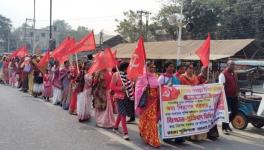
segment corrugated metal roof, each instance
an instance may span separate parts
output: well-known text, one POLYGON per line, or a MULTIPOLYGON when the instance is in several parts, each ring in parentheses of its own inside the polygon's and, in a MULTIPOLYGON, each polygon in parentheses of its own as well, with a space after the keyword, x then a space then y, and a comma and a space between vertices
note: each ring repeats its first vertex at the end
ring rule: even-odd
POLYGON ((256 66, 264 66, 264 60, 234 60, 234 63, 237 65, 241 65, 256 66))
MULTIPOLYGON (((229 57, 234 55, 255 40, 253 39, 241 39, 237 40, 211 40, 211 51, 210 60, 215 60, 229 57)), ((176 59, 177 57, 177 41, 161 41, 157 42, 145 42, 145 47, 148 60, 149 59, 176 59)), ((204 41, 202 40, 185 40, 187 41, 182 41, 180 54, 179 58, 181 59, 188 60, 199 60, 198 56, 194 52, 201 46, 204 41)), ((112 48, 112 50, 117 50, 117 57, 120 58, 130 58, 132 53, 136 47, 138 43, 127 43, 125 44, 120 44, 112 48)))

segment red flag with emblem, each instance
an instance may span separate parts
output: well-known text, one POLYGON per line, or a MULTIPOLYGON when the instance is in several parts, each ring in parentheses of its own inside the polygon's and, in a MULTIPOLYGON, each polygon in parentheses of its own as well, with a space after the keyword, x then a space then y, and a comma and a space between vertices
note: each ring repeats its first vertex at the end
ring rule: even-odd
POLYGON ((131 57, 129 65, 127 71, 127 75, 128 79, 133 80, 140 75, 142 75, 144 70, 144 66, 146 61, 146 57, 144 45, 144 38, 141 36, 138 41, 138 43, 137 47, 133 53, 131 57))
POLYGON ((110 48, 105 49, 103 52, 98 53, 94 58, 94 61, 91 67, 88 72, 90 74, 91 74, 98 71, 109 68, 112 68, 116 66, 117 64, 116 58, 115 57, 112 52, 110 48))
POLYGON ((73 48, 68 52, 71 54, 75 54, 79 52, 85 51, 89 51, 94 50, 96 49, 96 45, 93 31, 87 35, 77 43, 75 44, 74 48, 73 48))
POLYGON ((196 53, 200 58, 201 61, 204 67, 208 67, 210 60, 210 42, 211 38, 210 37, 210 33, 208 33, 208 37, 207 38, 203 44, 201 46, 196 52, 196 53))

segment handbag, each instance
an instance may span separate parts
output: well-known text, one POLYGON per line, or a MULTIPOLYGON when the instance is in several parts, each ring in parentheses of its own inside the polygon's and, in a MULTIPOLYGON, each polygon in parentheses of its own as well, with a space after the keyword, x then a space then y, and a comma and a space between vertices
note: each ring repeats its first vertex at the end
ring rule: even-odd
POLYGON ((29 65, 25 65, 24 69, 22 70, 25 72, 29 73, 31 71, 31 67, 29 65))
POLYGON ((145 90, 142 95, 139 101, 138 107, 141 108, 142 108, 146 107, 147 103, 147 93, 148 95, 147 90, 145 90))

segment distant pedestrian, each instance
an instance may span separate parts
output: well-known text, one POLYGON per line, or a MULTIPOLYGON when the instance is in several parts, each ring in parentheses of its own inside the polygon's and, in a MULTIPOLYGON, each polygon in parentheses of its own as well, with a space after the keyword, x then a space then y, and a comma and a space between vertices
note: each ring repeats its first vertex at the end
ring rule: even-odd
POLYGON ((49 102, 51 97, 52 97, 52 92, 53 94, 52 89, 52 77, 53 77, 51 72, 49 71, 51 70, 46 69, 46 72, 43 79, 44 83, 44 89, 43 96, 45 101, 49 102))
POLYGON ((53 94, 52 103, 55 105, 61 104, 62 98, 62 81, 60 80, 60 76, 59 63, 60 62, 56 61, 54 66, 52 68, 53 80, 52 78, 53 94))

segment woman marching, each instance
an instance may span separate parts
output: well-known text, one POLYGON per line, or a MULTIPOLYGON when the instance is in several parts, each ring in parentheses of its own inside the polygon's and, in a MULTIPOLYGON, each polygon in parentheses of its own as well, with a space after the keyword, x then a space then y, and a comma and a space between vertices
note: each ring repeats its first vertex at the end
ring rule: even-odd
POLYGON ((132 112, 128 108, 127 103, 128 105, 127 101, 134 100, 134 93, 131 81, 127 79, 127 75, 126 71, 128 67, 129 63, 125 62, 123 62, 120 64, 119 71, 121 72, 117 72, 113 75, 110 86, 111 89, 114 93, 113 97, 117 103, 118 115, 116 119, 115 125, 113 130, 116 132, 118 131, 118 127, 120 123, 121 122, 123 130, 123 137, 125 140, 129 140, 128 131, 126 123, 126 116, 130 116, 132 112))
POLYGON ((110 92, 110 85, 112 77, 112 73, 108 70, 106 69, 104 69, 98 72, 97 72, 94 78, 93 88, 92 92, 93 96, 93 103, 95 110, 95 114, 96 124, 98 127, 107 128, 111 128, 113 127, 115 122, 114 118, 113 109, 111 101, 110 92))
POLYGON ((3 57, 3 66, 2 70, 3 74, 3 80, 5 84, 9 84, 9 72, 8 68, 9 64, 9 59, 7 57, 3 57))
MULTIPOLYGON (((200 74, 197 76, 198 82, 198 84, 208 84, 207 73, 207 69, 209 68, 205 67, 202 67, 201 70, 200 74)), ((217 125, 214 125, 209 131, 207 134, 207 138, 211 140, 217 140, 219 136, 219 131, 218 133, 217 125)))
POLYGON ((53 94, 52 103, 55 105, 61 104, 62 96, 62 83, 60 79, 59 61, 58 63, 58 61, 55 61, 55 63, 53 67, 52 68, 53 79, 52 80, 53 94))
POLYGON ((135 102, 136 112, 139 116, 139 124, 138 126, 140 135, 145 142, 150 145, 154 147, 160 147, 160 140, 159 142, 157 123, 159 119, 159 86, 158 79, 155 73, 155 68, 156 70, 155 64, 151 62, 147 62, 147 69, 146 73, 138 78, 136 83, 135 92, 135 102))
POLYGON ((70 70, 71 74, 71 94, 72 92, 71 96, 69 108, 69 113, 73 115, 74 115, 78 114, 76 113, 77 103, 77 97, 78 93, 80 93, 83 88, 84 84, 83 77, 84 77, 84 73, 82 69, 82 65, 80 64, 79 63, 77 68, 77 63, 74 63, 75 65, 72 66, 70 70))
POLYGON ((86 63, 84 63, 83 77, 80 81, 85 83, 83 88, 82 92, 79 93, 77 97, 77 114, 79 122, 89 120, 91 117, 91 113, 92 95, 91 91, 92 91, 93 78, 92 75, 88 74, 87 72, 89 68, 90 64, 86 63))
POLYGON ((61 103, 62 107, 64 110, 68 110, 69 108, 71 96, 71 83, 70 85, 71 78, 70 71, 69 66, 70 68, 70 63, 69 61, 65 61, 64 64, 64 68, 60 70, 60 73, 59 78, 62 83, 62 99, 61 103))
POLYGON ((43 76, 39 69, 36 67, 34 67, 33 76, 34 77, 33 80, 34 84, 33 85, 33 90, 32 92, 34 93, 32 93, 34 97, 36 97, 41 96, 44 90, 43 81, 43 76))
MULTIPOLYGON (((194 68, 193 64, 190 64, 186 66, 186 70, 184 74, 181 75, 180 80, 182 85, 198 85, 199 83, 199 81, 197 77, 194 73, 194 68)), ((191 138, 193 140, 194 140, 198 141, 203 140, 207 138, 207 134, 203 133, 203 134, 192 135, 191 138)), ((204 80, 203 82, 205 82, 204 80)))
POLYGON ((10 62, 8 67, 9 71, 9 82, 10 86, 15 87, 16 78, 15 73, 17 69, 15 64, 15 60, 13 57, 10 62))
POLYGON ((53 92, 52 91, 52 74, 49 69, 46 69, 46 72, 43 78, 44 82, 44 88, 43 97, 45 101, 49 102, 51 97, 52 97, 53 92))
MULTIPOLYGON (((162 86, 169 86, 180 85, 181 82, 180 81, 177 76, 174 75, 175 66, 174 66, 173 62, 169 61, 167 62, 166 62, 164 66, 165 72, 159 76, 158 81, 161 87, 162 86)), ((185 138, 183 137, 178 137, 180 138, 165 139, 162 141, 169 142, 173 140, 177 143, 185 142, 185 138)))

